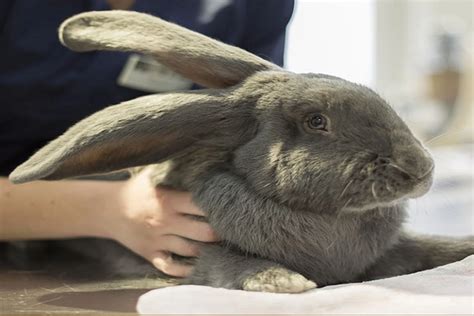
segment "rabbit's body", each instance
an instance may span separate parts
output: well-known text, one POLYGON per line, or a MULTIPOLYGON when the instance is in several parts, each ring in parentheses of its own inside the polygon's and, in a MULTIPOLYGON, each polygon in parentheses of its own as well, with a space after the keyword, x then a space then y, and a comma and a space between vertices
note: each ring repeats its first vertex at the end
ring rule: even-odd
MULTIPOLYGON (((359 280, 369 266, 373 264, 390 248, 397 242, 406 213, 403 206, 399 205, 368 210, 361 214, 354 212, 340 214, 323 210, 319 213, 304 210, 288 212, 287 208, 274 204, 275 208, 257 219, 259 204, 250 206, 248 217, 242 218, 242 212, 230 209, 226 206, 213 206, 219 213, 215 215, 217 220, 209 219, 219 235, 224 235, 228 225, 236 225, 242 230, 239 235, 248 237, 245 242, 234 244, 235 238, 222 242, 221 247, 230 248, 235 254, 255 256, 272 260, 315 281, 319 286, 359 280), (225 217, 225 222, 217 225, 218 218, 225 217), (259 240, 259 234, 265 235, 265 240, 259 240), (253 226, 249 227, 247 222, 253 222, 253 226), (260 232, 252 236, 249 232, 260 232), (262 228, 258 225, 262 223, 266 223, 262 228)), ((190 177, 190 186, 183 182, 196 171, 197 166, 186 158, 181 161, 155 165, 153 179, 156 184, 195 192, 201 187, 209 184, 202 180, 206 173, 190 177)), ((222 160, 217 164, 228 165, 223 155, 222 160)), ((193 282, 206 283, 206 281, 193 278, 193 282)), ((220 259, 213 256, 212 260, 220 259)), ((209 157, 207 152, 204 157, 209 157)), ((215 250, 216 246, 210 246, 215 250)), ((209 246, 201 245, 205 248, 209 246)))
MULTIPOLYGON (((298 231, 289 231, 287 223, 289 217, 265 219, 265 221, 274 225, 274 232, 268 236, 266 241, 256 241, 253 249, 242 249, 238 246, 230 246, 236 254, 255 256, 268 259, 282 266, 299 273, 320 286, 363 280, 366 270, 378 260, 389 249, 397 242, 404 211, 395 207, 391 210, 386 209, 387 214, 381 214, 379 210, 370 210, 363 216, 345 215, 338 219, 322 215, 314 215, 304 216, 305 222, 301 224, 301 218, 295 219, 303 229, 298 231)), ((202 284, 206 284, 208 280, 198 280, 202 284)), ((214 256, 212 260, 219 260, 219 256, 214 256)), ((194 275, 191 280, 197 280, 194 275)))
POLYGON ((387 103, 370 89, 333 76, 317 74, 293 74, 238 48, 231 47, 148 15, 130 12, 114 11, 79 14, 64 22, 60 30, 61 42, 78 52, 98 49, 136 51, 149 54, 182 75, 212 89, 147 96, 109 107, 85 119, 42 149, 12 173, 10 179, 16 183, 40 179, 59 179, 154 164, 153 183, 192 192, 194 201, 206 214, 209 222, 222 240, 219 245, 204 245, 192 275, 184 282, 259 291, 296 292, 319 286, 398 275, 426 269, 458 260, 474 253, 473 238, 458 240, 442 238, 410 236, 402 231, 405 200, 425 194, 431 185, 434 165, 431 156, 387 103))

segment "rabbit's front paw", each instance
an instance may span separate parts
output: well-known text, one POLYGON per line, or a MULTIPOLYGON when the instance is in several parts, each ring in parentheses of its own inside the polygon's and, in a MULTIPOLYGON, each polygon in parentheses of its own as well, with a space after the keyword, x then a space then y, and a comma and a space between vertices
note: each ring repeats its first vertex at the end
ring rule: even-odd
POLYGON ((274 267, 258 273, 246 279, 243 284, 243 289, 249 291, 257 291, 279 293, 300 293, 317 287, 316 283, 307 279, 303 276, 295 272, 279 267, 274 267))

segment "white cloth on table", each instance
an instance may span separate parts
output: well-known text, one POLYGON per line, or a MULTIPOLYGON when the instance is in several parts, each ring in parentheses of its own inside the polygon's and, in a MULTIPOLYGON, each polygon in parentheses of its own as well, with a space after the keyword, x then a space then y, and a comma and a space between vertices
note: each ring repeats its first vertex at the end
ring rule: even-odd
POLYGON ((142 314, 230 314, 342 314, 348 313, 365 314, 410 314, 474 314, 474 255, 463 260, 455 263, 429 270, 407 275, 368 282, 345 284, 316 289, 300 294, 278 294, 251 292, 214 288, 202 286, 179 286, 153 290, 141 296, 137 305, 137 311, 142 314))

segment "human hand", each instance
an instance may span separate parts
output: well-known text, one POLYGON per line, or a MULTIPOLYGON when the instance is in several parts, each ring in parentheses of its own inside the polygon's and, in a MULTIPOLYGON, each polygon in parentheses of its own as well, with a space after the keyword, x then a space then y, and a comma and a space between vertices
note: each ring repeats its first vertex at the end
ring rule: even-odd
POLYGON ((217 241, 216 235, 208 224, 185 215, 205 216, 203 212, 192 203, 190 193, 172 190, 159 187, 154 187, 150 181, 150 170, 149 168, 124 183, 119 193, 119 209, 105 212, 107 216, 106 221, 109 225, 104 225, 104 237, 114 239, 144 258, 148 260, 158 269, 167 274, 178 277, 185 277, 190 273, 192 266, 177 262, 172 259, 171 253, 191 257, 198 256, 200 247, 198 242, 212 242, 217 241))

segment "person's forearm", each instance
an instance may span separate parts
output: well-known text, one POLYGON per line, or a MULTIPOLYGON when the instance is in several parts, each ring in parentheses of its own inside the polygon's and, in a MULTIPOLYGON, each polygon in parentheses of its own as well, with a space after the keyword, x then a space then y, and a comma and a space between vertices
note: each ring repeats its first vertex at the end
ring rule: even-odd
POLYGON ((40 181, 19 185, 13 185, 5 178, 0 178, 0 240, 48 239, 82 237, 104 237, 101 227, 108 224, 101 221, 103 213, 111 211, 119 205, 118 192, 124 182, 86 181, 68 181, 52 182, 40 181))

